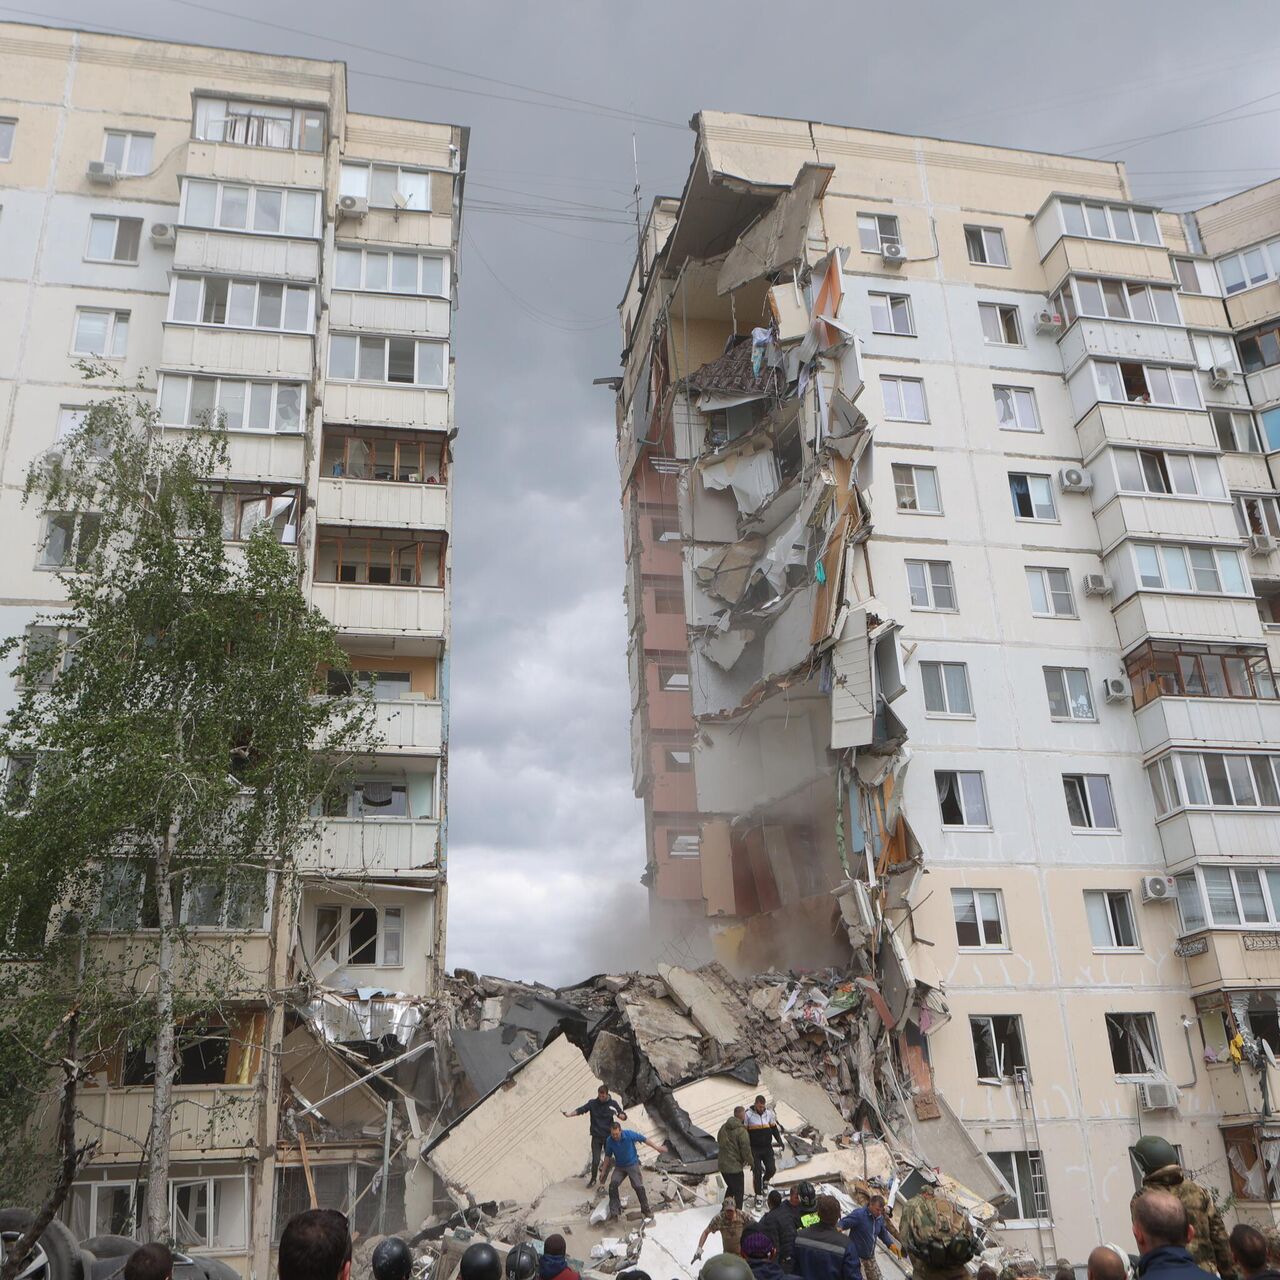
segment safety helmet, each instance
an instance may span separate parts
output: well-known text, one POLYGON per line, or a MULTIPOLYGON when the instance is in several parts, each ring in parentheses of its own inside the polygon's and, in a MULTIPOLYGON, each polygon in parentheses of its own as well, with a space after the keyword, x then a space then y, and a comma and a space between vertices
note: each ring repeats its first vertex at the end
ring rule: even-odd
POLYGON ((754 1280, 754 1274, 748 1262, 741 1256, 737 1254, 721 1253, 710 1258, 704 1263, 699 1273, 698 1280, 754 1280))
POLYGON ((505 1262, 505 1272, 509 1280, 531 1280, 539 1274, 539 1256, 537 1250, 531 1243, 523 1242, 516 1245, 508 1252, 505 1262))
POLYGON ((814 1185, 808 1181, 801 1181, 796 1188, 801 1208, 812 1208, 816 1207, 817 1194, 814 1185))
POLYGON ((1147 1135, 1140 1138, 1133 1148, 1133 1155, 1144 1175, 1149 1174, 1157 1169, 1179 1164, 1177 1153, 1171 1144, 1165 1139, 1156 1135, 1147 1135))
POLYGON ((375 1280, 409 1280, 413 1262, 413 1254, 406 1242, 399 1237, 391 1236, 380 1241, 373 1251, 371 1262, 372 1272, 375 1280))
POLYGON ((460 1261, 460 1280, 502 1280, 503 1269, 501 1260, 497 1252, 490 1243, 482 1241, 471 1244, 464 1252, 460 1261))

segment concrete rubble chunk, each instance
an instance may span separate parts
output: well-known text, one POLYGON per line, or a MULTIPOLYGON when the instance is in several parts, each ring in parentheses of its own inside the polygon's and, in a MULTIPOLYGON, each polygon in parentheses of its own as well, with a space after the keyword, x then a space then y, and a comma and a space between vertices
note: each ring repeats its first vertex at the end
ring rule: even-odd
POLYGON ((624 1094, 630 1089, 635 1075, 634 1055, 630 1042, 623 1037, 607 1031, 603 1031, 598 1034, 588 1061, 592 1074, 613 1092, 624 1094))
POLYGON ((632 1034, 662 1083, 673 1086, 698 1073, 702 1062, 702 1033, 693 1021, 662 996, 634 987, 617 995, 619 1007, 626 1015, 632 1034))
POLYGON ((742 1030, 738 1022, 722 1003, 709 981, 699 972, 671 965, 658 965, 658 973, 674 1001, 702 1032, 726 1051, 739 1042, 742 1030))

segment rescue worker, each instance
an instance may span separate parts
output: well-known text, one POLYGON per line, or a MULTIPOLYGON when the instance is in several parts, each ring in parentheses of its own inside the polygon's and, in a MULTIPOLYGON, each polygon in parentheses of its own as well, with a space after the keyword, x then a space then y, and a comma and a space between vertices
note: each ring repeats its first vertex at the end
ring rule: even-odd
POLYGON ((392 1236, 382 1239, 374 1249, 371 1260, 371 1268, 374 1280, 409 1280, 412 1270, 413 1254, 406 1242, 398 1237, 392 1236))
POLYGON ((587 1183, 594 1183, 602 1154, 610 1132, 610 1128, 615 1119, 624 1120, 628 1117, 620 1104, 612 1099, 607 1086, 601 1082, 598 1088, 596 1097, 574 1110, 561 1112, 567 1119, 585 1114, 590 1115, 589 1128, 591 1149, 590 1166, 587 1183))
POLYGON ((817 1210, 817 1194, 813 1184, 807 1181, 801 1181, 791 1192, 790 1204, 798 1225, 797 1230, 817 1225, 819 1221, 817 1210))
POLYGON ((884 1196, 873 1194, 866 1205, 858 1207, 839 1221, 838 1228, 848 1231, 850 1242, 859 1259, 864 1277, 868 1280, 881 1280, 878 1264, 875 1258, 876 1240, 883 1242, 888 1249, 896 1254, 900 1253, 895 1231, 885 1212, 884 1196))
POLYGON ((794 1240, 800 1227, 797 1192, 793 1187, 791 1194, 793 1203, 784 1203, 780 1191, 770 1190, 768 1197, 768 1210, 757 1224, 760 1231, 769 1236, 775 1246, 777 1264, 785 1271, 791 1271, 794 1240))
POLYGON ((966 1280, 968 1274, 965 1264, 978 1254, 979 1248, 966 1214, 955 1204, 937 1193, 933 1185, 925 1183, 919 1194, 905 1202, 897 1226, 899 1243, 912 1264, 912 1280, 966 1280))
POLYGON ((848 1239, 837 1227, 840 1212, 839 1203, 833 1196, 819 1195, 816 1202, 818 1224, 802 1229, 796 1236, 793 1251, 795 1273, 803 1280, 862 1280, 859 1259, 848 1239))
MULTIPOLYGON (((1193 1180, 1179 1164, 1176 1151, 1168 1141, 1156 1135, 1146 1135, 1138 1140, 1133 1149, 1133 1155, 1143 1174, 1143 1188, 1170 1192, 1184 1205, 1192 1234, 1188 1248, 1197 1266, 1208 1271, 1215 1271, 1224 1280, 1235 1280, 1236 1273, 1230 1252, 1228 1234, 1221 1216, 1209 1192, 1193 1180)), ((1140 1192, 1131 1199, 1131 1211, 1139 1196, 1140 1192)))
POLYGON ((506 1256, 504 1269, 507 1280, 533 1280, 539 1274, 539 1256, 535 1247, 530 1242, 521 1242, 512 1247, 506 1256))
POLYGON ((698 1274, 698 1280, 754 1280, 753 1274, 747 1261, 739 1255, 722 1253, 712 1257, 704 1263, 698 1274))
POLYGON ((750 1139, 744 1123, 746 1108, 738 1106, 717 1132, 718 1158, 718 1169, 739 1209, 744 1209, 745 1193, 745 1170, 752 1164, 752 1151, 750 1139))
POLYGON ((753 1192, 756 1199, 756 1210, 763 1210, 765 1203, 764 1196, 777 1169, 773 1153, 774 1146, 783 1147, 781 1132, 775 1113, 768 1106, 764 1095, 757 1095, 753 1105, 745 1114, 745 1124, 749 1135, 752 1158, 753 1192))
POLYGON ((731 1194, 727 1192, 720 1211, 710 1221, 704 1229, 698 1241, 692 1262, 696 1263, 700 1260, 708 1236, 713 1233, 721 1234, 723 1252, 729 1254, 740 1254, 743 1235, 747 1225, 747 1220, 731 1194))
POLYGON ((1189 1250, 1189 1219, 1184 1205, 1176 1196, 1165 1190, 1156 1188, 1139 1192, 1131 1202, 1132 1230, 1139 1253, 1136 1269, 1138 1280, 1212 1280, 1213 1273, 1197 1267, 1189 1250))
POLYGON ((503 1268, 501 1258, 490 1242, 480 1241, 470 1245, 463 1253, 459 1265, 460 1280, 502 1280, 503 1268))

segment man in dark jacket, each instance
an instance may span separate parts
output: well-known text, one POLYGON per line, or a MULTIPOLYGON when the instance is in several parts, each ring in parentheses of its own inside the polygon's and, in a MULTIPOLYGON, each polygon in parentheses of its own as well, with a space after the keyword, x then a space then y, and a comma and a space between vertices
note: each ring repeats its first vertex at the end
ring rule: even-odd
POLYGON ((1133 1148, 1133 1155, 1143 1173, 1143 1188, 1170 1192, 1184 1205, 1191 1231, 1188 1247, 1196 1264, 1203 1269, 1215 1271, 1225 1280, 1234 1280, 1235 1275, 1225 1225, 1209 1191, 1193 1180, 1179 1164, 1176 1150, 1165 1138, 1149 1134, 1139 1139, 1133 1148))
POLYGON ((1188 1239, 1188 1217, 1185 1207, 1175 1195, 1163 1190, 1147 1190, 1136 1196, 1131 1203, 1132 1229, 1139 1253, 1136 1272, 1140 1280, 1213 1280, 1213 1274, 1197 1266, 1186 1246, 1188 1239))
POLYGON ((580 1280, 579 1273, 567 1265, 567 1246, 564 1236, 557 1232, 546 1237, 544 1244, 544 1250, 539 1262, 539 1280, 580 1280))
POLYGON ((1237 1224, 1230 1233, 1229 1246, 1238 1274, 1246 1280, 1280 1280, 1280 1273, 1273 1268, 1268 1258, 1268 1241, 1260 1230, 1247 1224, 1237 1224))
POLYGON ((594 1183, 598 1167, 615 1118, 625 1120, 627 1115, 620 1104, 611 1099, 607 1086, 602 1083, 598 1089, 596 1098, 590 1100, 575 1110, 561 1112, 565 1117, 570 1118, 586 1114, 590 1116, 589 1126, 591 1146, 590 1171, 587 1178, 588 1183, 594 1183))
POLYGON ((744 1208, 745 1196, 745 1171, 752 1164, 752 1151, 749 1137, 744 1123, 745 1107, 738 1106, 717 1132, 718 1156, 718 1169, 725 1182, 728 1192, 734 1199, 740 1210, 744 1208))
POLYGON ((750 1266, 755 1280, 788 1280, 788 1274, 777 1262, 777 1248, 772 1238, 756 1227, 744 1234, 741 1244, 742 1254, 750 1266))
POLYGON ((775 1248, 775 1261, 785 1271, 791 1271, 793 1266, 793 1251, 794 1241, 799 1228, 799 1200, 797 1192, 793 1187, 790 1202, 784 1203, 781 1193, 772 1189, 768 1196, 768 1210, 759 1221, 758 1228, 773 1241, 775 1248))
POLYGON ((838 1228, 837 1224, 840 1214, 839 1204, 833 1196, 819 1195, 817 1201, 818 1224, 801 1230, 797 1233, 793 1247, 794 1269, 801 1280, 862 1280, 859 1261, 848 1239, 838 1228))
POLYGON ((871 1196, 866 1206, 859 1206, 839 1221, 838 1226, 849 1232, 849 1241, 858 1257, 865 1280, 881 1280, 875 1256, 876 1242, 880 1241, 893 1252, 899 1252, 895 1234, 885 1214, 885 1204, 883 1196, 877 1194, 871 1196))

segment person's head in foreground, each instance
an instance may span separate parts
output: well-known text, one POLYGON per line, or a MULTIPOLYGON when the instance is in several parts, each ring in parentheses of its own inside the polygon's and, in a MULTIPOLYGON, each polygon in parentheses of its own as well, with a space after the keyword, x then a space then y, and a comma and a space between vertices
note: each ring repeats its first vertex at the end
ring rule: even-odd
POLYGON ((835 1227, 840 1217, 840 1208, 839 1203, 834 1196, 826 1195, 818 1195, 816 1203, 816 1210, 820 1224, 824 1227, 835 1227))
POLYGON ((123 1269, 124 1280, 168 1280, 172 1277, 174 1261, 172 1251, 163 1243, 149 1243, 140 1247, 130 1255, 123 1269))
POLYGON ((1135 1198, 1132 1207, 1132 1230, 1140 1255, 1165 1247, 1185 1247, 1188 1239, 1188 1221, 1186 1211, 1180 1200, 1170 1192, 1147 1190, 1135 1198))
POLYGON ((1087 1260, 1087 1268, 1088 1280, 1126 1280, 1128 1269, 1128 1260, 1109 1245, 1101 1245, 1092 1250, 1087 1260))
MULTIPOLYGON (((782 1203, 782 1193, 775 1189, 769 1191, 767 1199, 768 1209, 771 1210, 778 1208, 782 1203)), ((798 1198, 793 1188, 791 1195, 798 1204, 798 1198)))
POLYGON ((1268 1251, 1266 1239, 1260 1230, 1247 1224, 1237 1224, 1232 1230, 1229 1237, 1229 1248, 1238 1270, 1247 1280, 1268 1268, 1268 1251))
POLYGON ((772 1260, 776 1252, 776 1248, 772 1239, 764 1232, 750 1231, 744 1235, 741 1244, 742 1255, 750 1261, 765 1261, 772 1260))
POLYGON ((297 1214, 287 1224, 280 1240, 278 1266, 280 1280, 349 1280, 352 1256, 352 1243, 347 1217, 333 1209, 310 1209, 297 1214))

